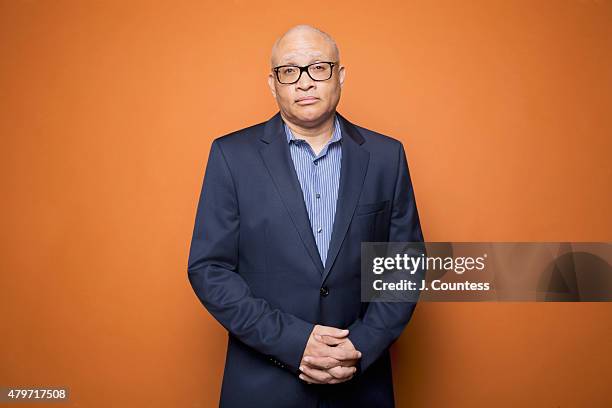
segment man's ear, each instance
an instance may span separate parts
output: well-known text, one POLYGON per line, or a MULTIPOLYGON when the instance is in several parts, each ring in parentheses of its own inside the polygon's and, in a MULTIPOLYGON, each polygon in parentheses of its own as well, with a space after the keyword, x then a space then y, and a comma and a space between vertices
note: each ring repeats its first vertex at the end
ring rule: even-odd
POLYGON ((269 72, 268 77, 268 84, 271 92, 274 98, 276 99, 276 98, 275 79, 273 74, 269 72))
POLYGON ((342 88, 345 78, 345 67, 340 65, 338 73, 339 81, 341 88, 342 88))

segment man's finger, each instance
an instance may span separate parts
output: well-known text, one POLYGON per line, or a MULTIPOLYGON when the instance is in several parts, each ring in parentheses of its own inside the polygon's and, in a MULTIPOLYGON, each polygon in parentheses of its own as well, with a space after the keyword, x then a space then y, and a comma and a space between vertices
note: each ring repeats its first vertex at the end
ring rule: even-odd
POLYGON ((336 384, 344 382, 351 380, 354 376, 353 374, 349 377, 342 379, 333 378, 326 383, 325 382, 321 382, 317 380, 302 373, 302 374, 299 375, 299 378, 309 384, 336 384))
POLYGON ((324 369, 328 369, 340 365, 340 361, 335 359, 331 357, 323 357, 307 356, 303 358, 303 361, 311 367, 315 368, 324 369))
POLYGON ((305 365, 301 365, 303 366, 300 366, 300 371, 310 377, 322 383, 327 383, 330 379, 334 378, 331 374, 326 371, 316 369, 309 367, 305 365))
POLYGON ((339 367, 334 367, 328 370, 327 372, 329 373, 336 379, 344 380, 348 378, 353 376, 357 370, 356 367, 347 367, 337 366, 339 367))
POLYGON ((329 356, 338 360, 346 360, 357 359, 361 358, 361 353, 357 350, 350 350, 344 349, 337 347, 330 347, 326 350, 329 356))
POLYGON ((324 383, 319 381, 311 377, 310 377, 303 373, 302 372, 299 376, 300 379, 308 383, 309 384, 326 384, 324 383))
POLYGON ((341 329, 329 326, 325 326, 317 325, 314 330, 314 334, 333 336, 333 337, 342 338, 347 336, 349 332, 348 329, 341 329))
POLYGON ((336 384, 348 381, 353 378, 353 375, 350 376, 350 377, 343 379, 337 379, 335 378, 329 381, 328 384, 336 384))
POLYGON ((335 346, 340 344, 347 340, 343 339, 345 338, 339 338, 327 335, 323 335, 315 334, 314 336, 316 340, 320 341, 326 344, 331 346, 335 346))

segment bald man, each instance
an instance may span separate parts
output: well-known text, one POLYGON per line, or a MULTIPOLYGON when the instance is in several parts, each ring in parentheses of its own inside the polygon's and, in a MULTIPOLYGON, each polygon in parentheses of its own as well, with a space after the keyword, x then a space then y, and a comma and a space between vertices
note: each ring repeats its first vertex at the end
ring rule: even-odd
POLYGON ((361 302, 360 259, 361 242, 423 242, 423 238, 404 149, 399 141, 351 123, 336 111, 346 75, 336 43, 329 34, 305 24, 290 29, 273 44, 268 84, 280 110, 268 121, 219 137, 213 141, 199 199, 188 262, 188 279, 201 302, 228 332, 228 345, 220 402, 221 407, 394 407, 394 400, 389 347, 398 338, 414 312, 415 303, 361 302))

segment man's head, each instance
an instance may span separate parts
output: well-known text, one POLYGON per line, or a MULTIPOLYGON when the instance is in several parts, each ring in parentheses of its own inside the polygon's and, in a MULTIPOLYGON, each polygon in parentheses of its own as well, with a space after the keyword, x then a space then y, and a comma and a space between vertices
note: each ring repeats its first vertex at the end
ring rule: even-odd
POLYGON ((343 66, 339 65, 339 52, 336 44, 331 36, 313 27, 306 25, 299 25, 290 29, 277 40, 272 48, 271 63, 272 69, 268 79, 269 86, 283 116, 293 123, 306 128, 314 127, 322 123, 334 113, 339 101, 345 74, 343 66), (300 67, 319 62, 334 62, 333 66, 323 64, 312 66, 309 71, 302 72, 297 82, 290 84, 279 82, 278 74, 283 82, 290 82, 295 78, 291 76, 300 72, 299 68, 290 68, 281 73, 282 68, 275 70, 274 68, 288 65, 300 67), (331 77, 326 80, 313 80, 309 74, 316 79, 326 78, 325 69, 331 69, 331 77))

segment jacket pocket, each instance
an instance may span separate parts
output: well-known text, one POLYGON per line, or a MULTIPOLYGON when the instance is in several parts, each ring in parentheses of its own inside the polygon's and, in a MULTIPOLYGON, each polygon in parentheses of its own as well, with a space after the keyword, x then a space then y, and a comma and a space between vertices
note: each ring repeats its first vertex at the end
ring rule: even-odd
POLYGON ((355 214, 356 216, 360 215, 364 215, 376 213, 384 210, 388 207, 389 200, 384 201, 376 202, 377 203, 363 204, 356 206, 355 214))

